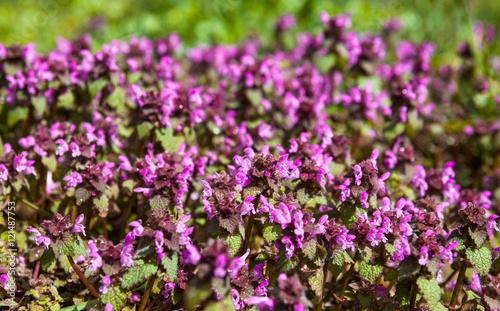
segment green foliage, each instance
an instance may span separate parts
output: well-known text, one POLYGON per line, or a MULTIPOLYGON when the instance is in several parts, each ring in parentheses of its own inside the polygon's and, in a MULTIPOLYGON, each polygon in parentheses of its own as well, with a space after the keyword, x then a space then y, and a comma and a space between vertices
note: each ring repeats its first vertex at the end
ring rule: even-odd
POLYGON ((376 281, 376 280, 382 271, 383 266, 376 264, 370 264, 370 263, 366 261, 362 261, 359 266, 359 276, 367 279, 372 282, 376 281))
POLYGON ((52 243, 54 251, 66 255, 71 256, 84 255, 86 254, 85 247, 81 238, 77 235, 66 232, 63 236, 53 243, 52 243))
POLYGON ((485 243, 482 247, 478 248, 467 248, 466 251, 467 258, 471 263, 473 265, 474 271, 482 276, 486 275, 491 267, 492 263, 492 252, 489 243, 485 243))
POLYGON ((161 261, 163 266, 166 270, 168 276, 172 282, 176 281, 177 279, 178 256, 175 252, 171 257, 167 256, 164 256, 161 261))
POLYGON ((281 226, 278 224, 274 223, 272 224, 265 224, 263 228, 263 236, 265 240, 267 243, 271 243, 277 240, 281 235, 281 226))
POLYGON ((420 277, 417 281, 417 284, 423 296, 423 297, 427 302, 431 310, 435 308, 439 303, 441 296, 441 289, 436 279, 433 279, 429 280, 424 277, 420 277))
POLYGON ((113 311, 118 311, 122 310, 122 309, 125 304, 125 300, 127 296, 125 292, 119 287, 115 287, 113 288, 108 290, 108 292, 100 296, 102 303, 104 304, 111 303, 113 307, 113 311))
POLYGON ((43 270, 48 271, 52 270, 55 266, 56 262, 56 259, 54 251, 52 249, 48 249, 50 250, 45 251, 41 259, 41 266, 43 270))
POLYGON ((242 238, 240 235, 236 234, 237 235, 232 235, 227 237, 226 239, 226 243, 231 249, 231 254, 233 255, 237 253, 241 246, 242 242, 242 238))
POLYGON ((159 267, 155 264, 150 262, 146 263, 142 260, 136 260, 134 266, 128 269, 128 271, 124 274, 123 279, 121 286, 122 288, 126 288, 135 285, 144 281, 152 275, 155 274, 159 267))

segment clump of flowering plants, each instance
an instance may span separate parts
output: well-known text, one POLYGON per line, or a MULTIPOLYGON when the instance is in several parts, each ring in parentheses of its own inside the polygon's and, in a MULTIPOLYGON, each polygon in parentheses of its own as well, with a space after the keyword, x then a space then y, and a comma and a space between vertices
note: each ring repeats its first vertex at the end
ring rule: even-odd
MULTIPOLYGON (((500 87, 495 65, 486 70, 480 60, 488 57, 498 39, 494 28, 480 24, 474 26, 474 41, 458 43, 456 59, 450 64, 432 64, 434 44, 398 41, 397 32, 402 23, 391 19, 379 35, 352 32, 350 14, 331 16, 324 11, 320 16, 322 32, 299 34, 295 47, 284 49, 283 36, 295 23, 293 16, 283 16, 276 24, 276 44, 273 48, 261 47, 259 41, 250 38, 239 45, 215 45, 184 49, 176 33, 157 40, 136 37, 92 48, 88 35, 69 41, 59 37, 56 49, 42 56, 33 45, 4 47, 0 43, 0 193, 5 201, 18 202, 16 281, 15 297, 8 305, 19 310, 298 310, 500 310, 500 258, 498 216, 500 209, 500 87)), ((5 298, 10 289, 8 261, 2 256, 0 297, 5 298)), ((0 227, 8 228, 5 202, 0 227)), ((2 235, 1 250, 8 251, 7 237, 2 235)))

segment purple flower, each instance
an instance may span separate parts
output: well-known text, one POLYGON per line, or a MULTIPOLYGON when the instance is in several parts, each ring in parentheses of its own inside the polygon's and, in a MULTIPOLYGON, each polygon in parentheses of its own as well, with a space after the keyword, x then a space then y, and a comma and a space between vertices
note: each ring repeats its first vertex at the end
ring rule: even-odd
POLYGON ((241 205, 241 207, 240 212, 242 216, 245 215, 255 214, 256 212, 254 208, 254 204, 251 202, 256 198, 252 196, 249 196, 245 198, 241 205))
POLYGON ((267 199, 264 196, 260 195, 260 199, 261 203, 260 208, 260 214, 265 213, 270 213, 274 210, 274 206, 272 204, 268 203, 267 199))
POLYGON ((301 210, 296 210, 293 216, 294 220, 293 222, 295 227, 294 232, 296 236, 297 244, 297 248, 302 248, 302 243, 304 239, 304 227, 303 214, 301 210))
POLYGON ((67 185, 63 188, 67 189, 69 187, 77 187, 78 185, 79 184, 83 182, 83 178, 81 176, 78 172, 74 172, 69 176, 67 176, 62 179, 65 181, 67 181, 67 185))
POLYGON ((215 264, 214 272, 214 276, 217 277, 222 278, 226 275, 227 271, 226 269, 227 259, 225 254, 220 254, 216 257, 215 261, 214 266, 215 264))
POLYGON ((282 236, 281 242, 284 244, 285 248, 285 253, 287 258, 289 259, 293 256, 295 247, 289 237, 285 236, 283 238, 282 236))
POLYGON ((21 138, 19 141, 19 145, 23 148, 27 149, 32 147, 36 145, 35 138, 32 136, 28 136, 24 138, 21 138))
POLYGON ((132 167, 127 157, 122 155, 121 155, 117 157, 119 158, 119 159, 122 163, 118 166, 117 171, 123 170, 126 171, 131 171, 132 169, 132 167))
POLYGON ((500 231, 500 230, 498 227, 496 220, 499 216, 497 215, 490 215, 487 222, 485 228, 487 229, 487 233, 490 237, 492 235, 494 231, 500 231))
POLYGON ((29 175, 31 174, 35 176, 36 176, 36 173, 34 168, 32 165, 36 162, 33 160, 29 160, 27 159, 28 153, 27 151, 23 151, 20 155, 16 156, 13 163, 14 168, 17 172, 21 172, 25 174, 25 175, 29 175))
POLYGON ((102 286, 100 286, 99 291, 104 294, 106 294, 108 291, 108 287, 110 286, 111 282, 110 276, 108 275, 106 275, 102 280, 102 286))
POLYGON ((253 296, 249 298, 246 301, 248 305, 254 305, 258 307, 260 311, 270 311, 274 310, 274 300, 268 297, 265 297, 253 296))
POLYGON ((163 258, 164 254, 163 253, 164 249, 163 244, 164 246, 164 235, 162 231, 158 230, 155 234, 155 250, 158 255, 157 259, 158 258, 159 259, 163 258))
POLYGON ((427 263, 429 256, 428 252, 428 248, 426 246, 422 246, 421 250, 420 251, 420 259, 418 261, 419 264, 423 266, 425 266, 427 263))
POLYGON ((349 184, 343 184, 339 186, 339 190, 341 190, 340 197, 340 201, 342 202, 346 201, 349 196, 350 198, 351 191, 350 193, 349 184))
POLYGON ((94 271, 101 267, 102 267, 103 261, 102 263, 102 258, 98 253, 98 251, 93 240, 88 240, 88 244, 90 251, 89 255, 91 259, 90 261, 89 268, 90 271, 94 271))
POLYGON ((363 191, 360 195, 359 197, 361 204, 362 207, 366 209, 367 208, 369 207, 368 198, 368 193, 365 191, 363 191))
POLYGON ((161 292, 165 300, 169 298, 169 293, 175 288, 176 284, 172 282, 167 282, 164 287, 164 291, 161 292))
POLYGON ((74 142, 71 142, 70 147, 70 149, 72 153, 72 157, 77 157, 81 155, 80 147, 74 142))
POLYGON ((86 236, 85 231, 85 226, 80 223, 82 223, 84 218, 84 214, 80 214, 76 219, 75 222, 75 224, 71 232, 72 233, 77 233, 81 232, 84 236, 86 236))
POLYGON ((477 273, 473 272, 472 275, 472 280, 471 284, 467 287, 467 290, 472 290, 480 294, 484 293, 483 292, 483 290, 481 284, 479 275, 477 273))
POLYGON ((133 258, 134 254, 134 248, 132 244, 125 244, 122 249, 120 256, 120 262, 123 267, 132 267, 134 266, 134 262, 133 258))
POLYGON ((384 159, 384 163, 385 163, 387 168, 390 170, 394 168, 398 161, 396 156, 393 151, 388 150, 386 151, 385 152, 386 158, 384 159))
POLYGON ((296 20, 294 16, 290 14, 287 14, 280 17, 277 23, 276 28, 281 31, 285 31, 291 28, 296 24, 296 20))
POLYGON ((356 164, 356 165, 353 166, 354 173, 355 179, 355 184, 359 186, 360 184, 361 186, 361 180, 363 173, 362 175, 362 170, 360 166, 356 164))
POLYGON ((70 150, 69 145, 63 139, 59 139, 54 143, 58 145, 59 145, 56 151, 55 152, 56 155, 62 156, 67 152, 70 150))
POLYGON ((188 264, 197 265, 201 258, 201 256, 197 249, 193 244, 189 243, 186 246, 185 245, 186 249, 182 251, 182 255, 181 259, 182 263, 187 265, 188 264))
POLYGON ((231 289, 230 294, 231 292, 231 297, 233 301, 233 303, 237 311, 238 310, 242 309, 246 306, 245 305, 244 301, 240 299, 239 292, 235 289, 231 289))
POLYGON ((368 233, 366 239, 370 242, 373 247, 378 245, 380 241, 384 243, 387 242, 387 239, 384 234, 387 231, 383 228, 372 228, 368 233))
POLYGON ((230 277, 233 279, 237 277, 239 272, 240 271, 242 267, 246 265, 245 261, 248 256, 250 253, 250 249, 247 249, 246 253, 243 256, 235 258, 232 260, 228 268, 228 272, 230 273, 230 277))
POLYGON ((324 234, 326 231, 326 229, 324 225, 328 220, 328 215, 323 215, 319 220, 317 224, 316 225, 316 229, 312 231, 310 231, 310 234, 311 236, 320 235, 324 234))
POLYGON ((104 311, 113 311, 113 305, 111 303, 107 303, 105 306, 105 307, 104 311))
POLYGON ((466 125, 463 130, 465 135, 469 137, 470 136, 474 134, 474 128, 472 126, 468 125, 466 125))
POLYGON ((393 255, 393 260, 399 261, 399 262, 403 261, 405 257, 411 255, 411 247, 408 242, 407 238, 403 236, 400 236, 399 239, 401 243, 395 243, 396 249, 396 250, 393 255))
POLYGON ((452 250, 455 249, 459 242, 455 241, 451 243, 450 243, 444 248, 442 248, 440 254, 439 253, 439 258, 442 260, 449 260, 450 266, 453 262, 453 255, 452 250))
POLYGON ((254 294, 261 296, 267 296, 267 290, 266 285, 267 287, 269 283, 269 279, 266 279, 260 283, 255 290, 254 294))
POLYGON ((7 168, 4 164, 0 164, 0 180, 7 181, 8 179, 9 173, 7 168))
POLYGON ((36 234, 35 238, 35 242, 38 246, 39 245, 43 244, 46 250, 48 250, 48 246, 51 244, 52 240, 48 237, 44 237, 41 232, 37 229, 33 228, 28 228, 27 231, 32 234, 36 234))
POLYGON ((279 208, 278 208, 271 212, 270 217, 269 219, 271 223, 274 222, 281 224, 282 229, 286 228, 286 227, 292 220, 290 210, 288 206, 286 206, 286 204, 282 202, 279 203, 279 208))
POLYGON ((191 238, 188 236, 193 232, 194 228, 195 227, 192 227, 188 228, 185 223, 191 218, 191 215, 186 215, 181 218, 181 220, 177 223, 176 228, 176 232, 180 234, 179 239, 179 245, 185 245, 191 242, 191 238))
POLYGON ((0 277, 0 286, 8 291, 10 287, 8 286, 9 276, 6 274, 2 274, 0 277))
POLYGON ((355 236, 353 235, 349 235, 347 234, 349 230, 348 229, 344 229, 338 234, 336 238, 336 242, 341 245, 344 250, 349 249, 349 248, 353 251, 355 251, 355 247, 353 242, 351 241, 355 239, 355 236))

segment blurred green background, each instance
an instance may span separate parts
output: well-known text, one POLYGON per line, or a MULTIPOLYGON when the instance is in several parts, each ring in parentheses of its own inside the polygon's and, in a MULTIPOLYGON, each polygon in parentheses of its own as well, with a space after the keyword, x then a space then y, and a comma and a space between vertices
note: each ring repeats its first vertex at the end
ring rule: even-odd
POLYGON ((393 17, 400 17, 406 26, 400 36, 412 40, 430 40, 437 43, 438 48, 437 53, 447 53, 454 50, 456 42, 470 37, 470 22, 478 19, 497 26, 500 20, 500 1, 460 1, 446 0, 442 1, 414 0, 405 1, 385 0, 370 1, 366 0, 345 1, 329 0, 261 0, 249 1, 227 0, 155 0, 151 1, 129 0, 0 0, 0 42, 4 44, 36 42, 38 50, 46 52, 55 46, 55 37, 60 36, 70 38, 86 32, 91 33, 95 44, 99 44, 116 39, 125 39, 133 35, 155 38, 173 31, 179 32, 185 47, 191 47, 199 44, 216 42, 233 43, 252 33, 258 33, 265 44, 271 42, 274 22, 283 13, 294 13, 299 22, 294 31, 314 31, 320 28, 318 13, 323 9, 332 15, 349 10, 353 11, 353 26, 355 30, 377 32, 384 20, 393 17))

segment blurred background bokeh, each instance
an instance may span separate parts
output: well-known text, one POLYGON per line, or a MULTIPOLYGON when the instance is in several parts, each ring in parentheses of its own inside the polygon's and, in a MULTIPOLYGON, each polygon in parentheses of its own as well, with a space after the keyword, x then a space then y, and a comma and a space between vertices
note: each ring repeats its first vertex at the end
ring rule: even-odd
POLYGON ((154 0, 150 1, 130 0, 0 0, 0 42, 7 46, 13 43, 25 44, 29 42, 35 42, 39 51, 45 52, 55 47, 55 37, 60 36, 71 38, 83 33, 91 33, 95 47, 115 39, 126 39, 133 35, 156 38, 173 31, 179 32, 186 48, 205 43, 236 43, 247 35, 258 33, 264 44, 272 42, 273 24, 280 15, 287 13, 294 14, 299 22, 294 31, 314 31, 320 28, 318 13, 323 10, 331 14, 342 13, 350 9, 353 13, 353 26, 354 30, 377 32, 384 20, 398 16, 405 24, 401 37, 414 41, 429 40, 437 43, 436 57, 442 58, 453 52, 456 41, 470 39, 471 21, 478 20, 497 26, 500 21, 500 1, 460 1, 446 0, 442 1, 414 0, 403 1, 389 0, 370 1, 366 0, 261 0, 249 1, 227 0, 154 0))

